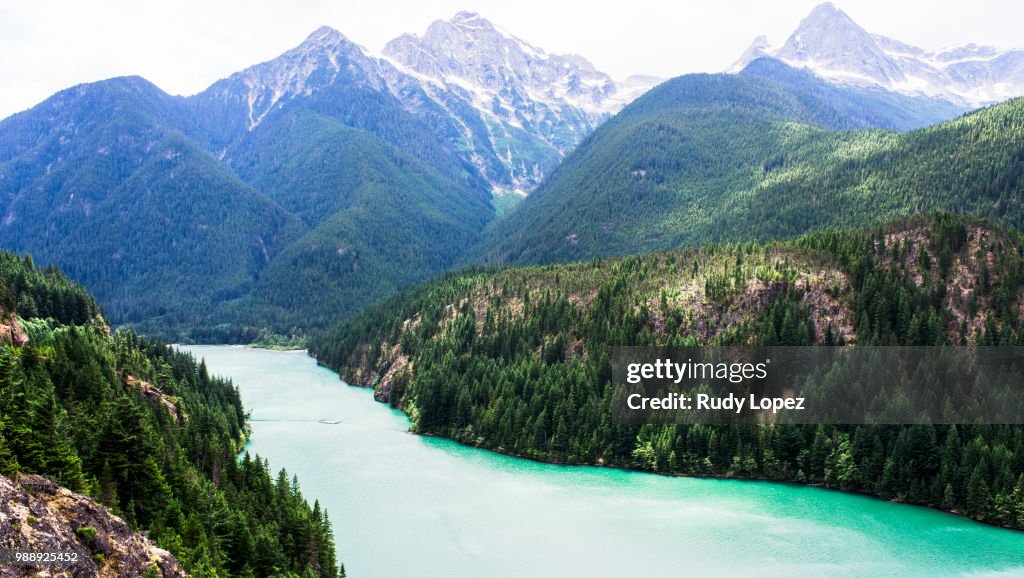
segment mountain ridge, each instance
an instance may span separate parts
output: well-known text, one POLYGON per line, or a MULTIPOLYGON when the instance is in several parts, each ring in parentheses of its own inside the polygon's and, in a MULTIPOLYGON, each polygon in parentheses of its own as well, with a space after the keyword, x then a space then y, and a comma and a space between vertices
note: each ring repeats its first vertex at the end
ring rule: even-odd
POLYGON ((621 95, 617 84, 582 57, 551 55, 500 28, 476 13, 459 12, 450 21, 435 20, 422 37, 407 33, 390 41, 379 56, 354 43, 333 27, 321 26, 300 44, 275 58, 247 68, 217 82, 190 98, 199 109, 234 103, 215 115, 235 139, 245 130, 252 132, 267 116, 288 108, 295 99, 314 98, 316 93, 334 85, 339 77, 348 85, 373 92, 398 104, 408 115, 432 129, 440 146, 448 149, 497 192, 510 191, 528 193, 559 160, 601 122, 627 102, 657 82, 656 78, 637 77, 622 85, 621 95), (552 60, 545 77, 537 78, 532 66, 552 60), (451 58, 451 52, 468 43, 476 48, 462 52, 464 59, 451 58), (511 62, 492 70, 496 51, 511 62), (481 59, 481 48, 491 49, 481 59), (557 92, 549 88, 561 84, 557 92))
MULTIPOLYGON (((1013 175, 1018 166, 1021 99, 991 107, 959 119, 905 133, 877 130, 857 131, 878 122, 874 115, 897 113, 886 92, 880 109, 871 93, 841 91, 843 100, 830 93, 837 88, 791 68, 792 81, 779 81, 780 71, 762 75, 688 75, 667 81, 633 103, 591 135, 534 194, 488 226, 483 242, 469 253, 463 263, 545 264, 644 252, 712 242, 763 241, 794 237, 820 226, 870 226, 872 219, 897 218, 921 210, 973 211, 1018 227, 1024 216, 1009 199, 1022 193, 1013 175), (990 204, 994 196, 1007 198, 997 211, 990 204), (977 173, 986 162, 994 173, 988 177, 977 173)), ((765 61, 769 68, 785 67, 781 62, 765 61)))
MULTIPOLYGON (((581 57, 550 55, 472 13, 461 13, 451 21, 436 21, 423 36, 404 35, 398 45, 422 51, 429 65, 405 60, 442 80, 368 53, 332 27, 320 27, 283 55, 239 71, 192 97, 173 97, 138 76, 72 87, 31 109, 0 122, 0 243, 55 263, 96 291, 113 320, 171 340, 250 341, 269 331, 295 335, 323 328, 381 297, 484 255, 489 261, 506 259, 507 252, 479 243, 501 235, 522 212, 508 208, 538 182, 546 183, 523 203, 526 207, 547 206, 555 189, 610 128, 627 127, 638 143, 665 136, 684 149, 623 152, 602 171, 632 157, 625 182, 615 175, 615 184, 652 202, 673 195, 661 181, 678 168, 697 170, 687 178, 690 187, 706 176, 700 195, 721 196, 731 178, 758 183, 757 167, 777 165, 766 150, 792 142, 801 156, 832 136, 783 125, 787 122, 816 126, 827 131, 881 127, 906 130, 956 113, 946 105, 868 88, 836 86, 778 61, 756 60, 737 76, 693 75, 664 83, 591 132, 594 117, 564 97, 614 104, 613 81, 581 57), (471 58, 437 57, 451 43, 467 43, 471 58), (654 102, 656 123, 633 123, 654 102), (672 118, 673 97, 686 119, 672 118)), ((584 223, 564 212, 545 214, 510 240, 561 227, 559 258, 588 258, 596 249, 584 228, 608 227, 603 234, 621 252, 662 247, 679 240, 683 215, 668 210, 656 227, 646 228, 636 210, 628 209, 584 223)), ((631 80, 642 91, 653 78, 631 80)), ((693 213, 706 225, 718 217, 693 213)), ((554 250, 549 239, 534 250, 554 250)), ((611 195, 600 206, 619 206, 611 195)))
POLYGON ((964 108, 975 108, 1024 95, 1024 48, 1001 49, 972 43, 936 50, 927 50, 867 31, 830 1, 816 6, 781 46, 772 47, 764 36, 758 36, 729 71, 738 72, 756 58, 767 56, 778 59, 796 68, 805 68, 832 82, 857 86, 874 86, 911 96, 939 97, 964 108))

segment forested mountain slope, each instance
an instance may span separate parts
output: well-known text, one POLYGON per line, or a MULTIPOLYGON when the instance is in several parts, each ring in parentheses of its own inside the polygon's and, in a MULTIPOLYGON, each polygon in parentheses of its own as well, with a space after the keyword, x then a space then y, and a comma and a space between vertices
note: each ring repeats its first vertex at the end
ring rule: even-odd
POLYGON ((853 121, 861 123, 862 128, 879 128, 905 131, 924 127, 955 118, 971 109, 962 105, 958 106, 942 99, 919 96, 910 96, 878 88, 834 85, 807 70, 794 68, 778 60, 770 58, 758 58, 745 66, 739 73, 743 76, 765 78, 802 92, 813 98, 825 101, 833 108, 851 117, 853 121))
MULTIPOLYGON (((66 488, 88 495, 175 556, 190 575, 339 576, 329 518, 317 505, 310 507, 284 470, 274 479, 265 460, 236 457, 246 437, 245 414, 237 390, 230 382, 210 376, 191 356, 127 332, 110 333, 96 303, 82 288, 53 269, 37 270, 30 258, 0 251, 0 474, 11 477, 19 473, 43 475, 66 488)), ((83 527, 60 532, 78 536, 97 567, 104 567, 104 552, 117 537, 83 527)), ((34 531, 31 520, 22 535, 31 537, 34 531)), ((49 526, 39 528, 41 539, 49 526)))
MULTIPOLYGON (((257 336, 259 329, 246 333, 244 328, 269 328, 280 334, 301 334, 322 329, 384 296, 449 269, 460 254, 479 241, 481 232, 494 213, 487 199, 468 186, 460 186, 407 153, 366 132, 347 127, 335 120, 313 113, 304 112, 266 122, 252 142, 252 167, 247 179, 303 222, 305 232, 269 260, 246 296, 220 303, 205 325, 192 331, 191 338, 209 342, 229 341, 257 336)), ((159 320, 139 328, 159 333, 159 320)))
POLYGON ((592 134, 534 194, 489 227, 483 243, 472 254, 476 261, 530 264, 588 259, 594 256, 630 254, 685 245, 790 238, 824 226, 865 226, 923 211, 948 210, 990 217, 1012 226, 1022 224, 1020 175, 1024 166, 1024 101, 1019 99, 974 112, 958 119, 908 133, 881 131, 832 131, 860 126, 863 119, 850 114, 850 101, 840 105, 769 79, 722 75, 690 75, 671 80, 642 97, 592 134))
POLYGON ((1024 428, 1015 426, 797 426, 613 425, 610 347, 629 345, 862 345, 1023 344, 1021 310, 1024 291, 1024 237, 980 220, 944 214, 925 216, 859 232, 821 231, 788 243, 713 246, 567 265, 498 269, 470 269, 418 287, 380 303, 318 338, 311 353, 351 383, 375 387, 377 398, 409 413, 416 432, 443 435, 476 446, 548 461, 626 466, 666 473, 763 478, 814 483, 958 511, 974 518, 1009 527, 1024 527, 1024 428))
POLYGON ((213 301, 247 293, 268 260, 303 231, 300 221, 259 192, 232 175, 176 127, 188 127, 188 119, 179 102, 140 78, 124 78, 68 89, 30 110, 0 122, 0 140, 7 143, 0 154, 0 244, 9 249, 32 252, 42 262, 58 262, 71 276, 96 291, 114 321, 126 324, 187 309, 195 319, 213 301))
MULTIPOLYGON (((68 274, 96 292, 112 322, 171 339, 250 340, 268 329, 300 334, 324 327, 380 297, 445 270, 471 245, 494 213, 482 183, 469 178, 456 157, 430 146, 430 130, 407 119, 406 125, 384 116, 365 119, 400 132, 414 126, 403 151, 369 131, 348 126, 338 119, 303 108, 268 119, 257 132, 242 132, 229 148, 231 157, 215 158, 208 149, 211 130, 183 99, 168 96, 141 78, 122 78, 69 89, 34 108, 0 123, 0 245, 34 254, 42 261, 58 263, 68 274)), ((405 113, 393 102, 389 113, 400 120, 405 113)), ((363 114, 372 113, 356 99, 351 105, 363 114)))
POLYGON ((920 126, 950 111, 891 93, 833 86, 776 62, 754 61, 742 75, 697 75, 673 80, 634 104, 591 138, 519 211, 482 234, 500 207, 535 186, 584 135, 632 96, 581 58, 547 55, 469 13, 433 25, 424 38, 404 36, 391 47, 400 64, 372 56, 333 29, 323 28, 278 58, 245 69, 188 98, 170 96, 138 76, 71 87, 27 111, 0 121, 0 245, 57 265, 96 294, 112 323, 175 341, 247 342, 275 333, 303 338, 387 295, 462 264, 480 261, 539 262, 643 251, 713 238, 769 238, 776 231, 706 230, 727 213, 733 194, 763 184, 766 175, 827 165, 831 130, 920 126), (470 60, 420 60, 416 47, 441 55, 449 43, 490 47, 470 60), (508 50, 511 60, 490 63, 508 50))

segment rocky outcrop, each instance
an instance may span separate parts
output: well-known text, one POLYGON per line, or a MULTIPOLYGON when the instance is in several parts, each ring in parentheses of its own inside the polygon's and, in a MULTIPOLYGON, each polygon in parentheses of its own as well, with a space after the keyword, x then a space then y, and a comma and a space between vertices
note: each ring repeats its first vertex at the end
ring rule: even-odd
POLYGON ((89 578, 154 576, 167 578, 187 576, 179 563, 169 552, 158 547, 142 534, 135 532, 123 521, 89 498, 66 489, 41 476, 19 474, 15 480, 0 475, 0 549, 41 552, 69 552, 78 557, 75 564, 43 566, 19 566, 0 563, 0 578, 30 576, 89 578))
POLYGON ((20 347, 28 342, 28 336, 21 326, 17 318, 14 314, 0 311, 0 344, 11 345, 15 347, 20 347))
POLYGON ((127 374, 123 374, 122 379, 126 386, 143 394, 149 400, 163 407, 177 423, 187 421, 188 417, 181 408, 177 397, 167 394, 158 387, 149 382, 137 378, 127 374))

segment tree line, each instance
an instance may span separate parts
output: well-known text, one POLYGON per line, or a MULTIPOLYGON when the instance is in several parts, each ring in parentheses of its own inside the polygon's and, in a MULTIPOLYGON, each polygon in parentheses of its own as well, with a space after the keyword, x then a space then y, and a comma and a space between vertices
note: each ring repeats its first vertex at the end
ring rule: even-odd
POLYGON ((552 462, 614 465, 666 473, 766 479, 811 483, 960 512, 973 518, 1006 527, 1024 528, 1024 427, 1003 425, 847 425, 625 425, 613 423, 610 347, 629 345, 1024 345, 1018 311, 1024 279, 1024 239, 982 221, 940 213, 859 232, 822 231, 788 243, 713 246, 561 266, 470 270, 450 275, 380 303, 317 339, 311 349, 319 362, 340 371, 342 377, 373 376, 378 396, 410 414, 414 431, 446 436, 467 444, 552 462), (835 303, 842 313, 834 316, 822 303, 835 303))
POLYGON ((18 472, 42 474, 68 488, 89 495, 176 556, 191 576, 337 576, 345 574, 336 557, 330 520, 318 503, 310 505, 301 493, 298 481, 283 470, 274 476, 267 461, 256 456, 237 457, 247 435, 246 417, 237 388, 229 381, 209 375, 205 363, 197 363, 193 356, 128 332, 109 332, 96 304, 83 289, 52 269, 37 270, 30 258, 0 253, 0 309, 8 326, 20 325, 28 336, 28 344, 0 343, 0 473, 11 476, 18 472))

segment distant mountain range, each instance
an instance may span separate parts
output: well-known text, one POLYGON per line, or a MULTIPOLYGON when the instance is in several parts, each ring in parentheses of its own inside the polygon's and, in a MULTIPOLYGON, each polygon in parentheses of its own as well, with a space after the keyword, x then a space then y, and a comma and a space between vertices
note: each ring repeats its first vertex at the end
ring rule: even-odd
POLYGON ((949 210, 993 218, 1017 227, 1023 225, 1024 174, 1024 99, 1016 99, 916 131, 847 130, 894 122, 906 104, 887 100, 894 94, 836 87, 771 59, 758 59, 741 74, 687 75, 662 83, 596 130, 529 198, 488 227, 480 244, 470 251, 465 262, 532 264, 580 261, 604 256, 634 254, 698 244, 775 240, 794 237, 819 228, 865 226, 926 211, 949 210))
MULTIPOLYGON (((531 190, 553 166, 551 161, 559 159, 569 152, 599 124, 662 79, 633 76, 620 84, 596 68, 582 56, 550 54, 523 41, 475 13, 460 12, 451 21, 434 21, 422 37, 405 34, 388 43, 382 53, 412 78, 419 79, 424 92, 435 101, 453 111, 464 110, 467 104, 473 111, 468 118, 457 114, 458 122, 465 132, 465 144, 474 151, 470 159, 493 184, 523 192, 531 190), (446 105, 453 100, 458 101, 459 107, 446 105)), ((401 96, 408 107, 416 104, 401 96)))
POLYGON ((658 79, 633 79, 621 85, 580 57, 547 54, 474 14, 460 12, 452 20, 435 22, 422 37, 404 35, 386 46, 386 56, 374 56, 327 26, 276 59, 247 68, 188 98, 172 97, 140 77, 119 78, 66 89, 33 108, 0 122, 0 244, 57 264, 97 293, 112 321, 166 337, 218 341, 252 338, 268 326, 285 333, 314 329, 349 314, 391 292, 450 268, 499 210, 530 191, 598 125, 658 79), (178 335, 180 327, 203 327, 190 335, 178 335))
POLYGON ((866 31, 832 3, 824 3, 814 9, 782 46, 772 47, 765 36, 758 37, 735 64, 731 71, 739 71, 755 59, 766 56, 778 59, 794 67, 808 69, 831 82, 857 86, 873 86, 908 95, 941 98, 966 108, 974 108, 1024 94, 1024 49, 1004 49, 973 44, 937 50, 927 50, 866 31))
POLYGON ((374 56, 330 27, 320 28, 298 47, 269 62, 256 65, 219 82, 194 98, 200 111, 217 110, 225 122, 217 136, 234 136, 256 129, 263 121, 312 101, 334 98, 337 88, 367 90, 393 103, 430 130, 496 193, 528 193, 555 165, 598 125, 661 79, 637 76, 619 84, 581 56, 549 54, 516 37, 477 14, 462 11, 449 21, 434 21, 421 38, 407 33, 386 44, 382 56, 374 56))
MULTIPOLYGON (((452 20, 434 22, 422 36, 402 35, 374 56, 332 28, 321 28, 279 58, 241 70, 193 97, 172 97, 139 76, 113 79, 66 89, 31 109, 0 121, 0 247, 32 253, 39 262, 53 262, 96 294, 112 322, 171 339, 219 342, 256 339, 268 329, 288 335, 315 332, 391 293, 460 265, 478 262, 543 262, 636 251, 714 239, 791 236, 816 223, 784 213, 740 229, 719 223, 738 211, 737 191, 760 191, 765 178, 817 173, 838 162, 829 142, 897 143, 892 134, 855 137, 833 131, 878 128, 910 130, 959 116, 966 108, 945 98, 900 94, 878 85, 837 83, 768 55, 746 62, 741 75, 687 75, 648 90, 658 79, 640 77, 617 82, 579 56, 548 54, 473 13, 460 12, 452 20)), ((842 14, 827 6, 816 10, 804 27, 835 27, 842 14)), ((912 208, 891 207, 890 215, 906 215, 912 208)))

